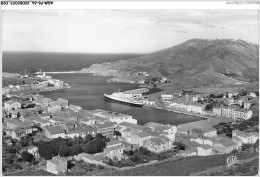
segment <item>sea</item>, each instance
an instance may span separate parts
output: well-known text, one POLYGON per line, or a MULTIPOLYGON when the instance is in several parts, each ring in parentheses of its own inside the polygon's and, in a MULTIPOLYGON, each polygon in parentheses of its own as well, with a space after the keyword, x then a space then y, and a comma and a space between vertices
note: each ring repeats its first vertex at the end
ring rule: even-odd
MULTIPOLYGON (((61 80, 69 84, 72 87, 68 89, 41 93, 46 97, 53 99, 62 98, 69 100, 70 103, 80 106, 84 109, 89 110, 98 109, 102 109, 127 114, 138 120, 138 124, 142 125, 151 122, 176 125, 201 120, 203 118, 182 114, 154 109, 153 108, 137 107, 107 100, 104 98, 104 94, 110 94, 117 91, 124 91, 139 88, 137 84, 119 83, 108 82, 109 77, 93 76, 92 74, 82 73, 77 73, 73 74, 51 74, 53 78, 61 80)), ((4 72, 24 74, 26 68, 27 73, 34 70, 49 71, 77 71, 86 68, 95 63, 111 62, 118 60, 124 60, 135 57, 141 56, 141 54, 85 54, 63 53, 52 53, 8 52, 4 52, 3 54, 2 67, 3 65, 2 71, 4 72)), ((156 92, 156 89, 152 91, 156 92)))

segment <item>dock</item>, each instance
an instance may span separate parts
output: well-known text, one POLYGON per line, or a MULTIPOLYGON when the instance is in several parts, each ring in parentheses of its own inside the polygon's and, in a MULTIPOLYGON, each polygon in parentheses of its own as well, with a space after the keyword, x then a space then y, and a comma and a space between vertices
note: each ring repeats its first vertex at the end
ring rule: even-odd
POLYGON ((141 94, 149 91, 149 88, 138 88, 140 89, 129 90, 124 92, 124 93, 133 94, 141 94))

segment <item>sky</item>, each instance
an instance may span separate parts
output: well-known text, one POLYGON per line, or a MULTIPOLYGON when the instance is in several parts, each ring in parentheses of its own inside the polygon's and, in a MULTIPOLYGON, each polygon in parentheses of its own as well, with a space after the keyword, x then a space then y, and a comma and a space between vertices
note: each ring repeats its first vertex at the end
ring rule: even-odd
POLYGON ((258 44, 258 10, 240 10, 235 10, 3 10, 3 51, 21 51, 44 52, 102 53, 149 53, 170 47, 181 43, 193 38, 204 38, 208 39, 217 38, 221 39, 226 38, 239 39, 258 44))

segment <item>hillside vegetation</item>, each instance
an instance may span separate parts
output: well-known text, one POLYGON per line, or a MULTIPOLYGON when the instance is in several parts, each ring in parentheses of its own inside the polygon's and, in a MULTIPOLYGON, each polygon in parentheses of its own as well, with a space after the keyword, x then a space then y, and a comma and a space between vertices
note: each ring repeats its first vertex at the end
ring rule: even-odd
POLYGON ((147 72, 152 77, 166 77, 170 79, 172 84, 199 86, 206 86, 212 84, 224 84, 235 83, 238 81, 230 77, 226 76, 221 72, 231 72, 230 75, 235 76, 241 80, 246 81, 249 79, 258 80, 259 66, 259 60, 258 56, 259 52, 258 45, 252 44, 242 40, 222 39, 209 40, 203 39, 191 39, 181 44, 156 52, 136 58, 125 60, 121 60, 108 63, 96 64, 87 69, 83 69, 82 72, 89 72, 98 75, 103 75, 114 76, 116 81, 122 81, 144 79, 143 77, 137 77, 135 73, 140 72, 147 72))
POLYGON ((254 157, 260 155, 257 153, 237 153, 235 154, 231 154, 217 155, 202 157, 189 157, 179 160, 175 161, 163 162, 163 163, 146 166, 139 167, 131 169, 119 171, 110 172, 101 174, 104 176, 186 176, 194 174, 205 170, 210 168, 219 166, 226 165, 226 160, 229 156, 234 155, 236 155, 240 160, 249 158, 254 157))

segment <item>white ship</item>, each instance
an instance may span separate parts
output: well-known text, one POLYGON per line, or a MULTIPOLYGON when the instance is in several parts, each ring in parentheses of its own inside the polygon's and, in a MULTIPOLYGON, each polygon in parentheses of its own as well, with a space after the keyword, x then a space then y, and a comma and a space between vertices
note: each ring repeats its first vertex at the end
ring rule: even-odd
POLYGON ((111 95, 105 94, 104 93, 105 98, 109 98, 108 99, 124 103, 136 106, 143 106, 144 104, 140 96, 136 96, 136 94, 121 92, 116 92, 112 94, 111 95))

